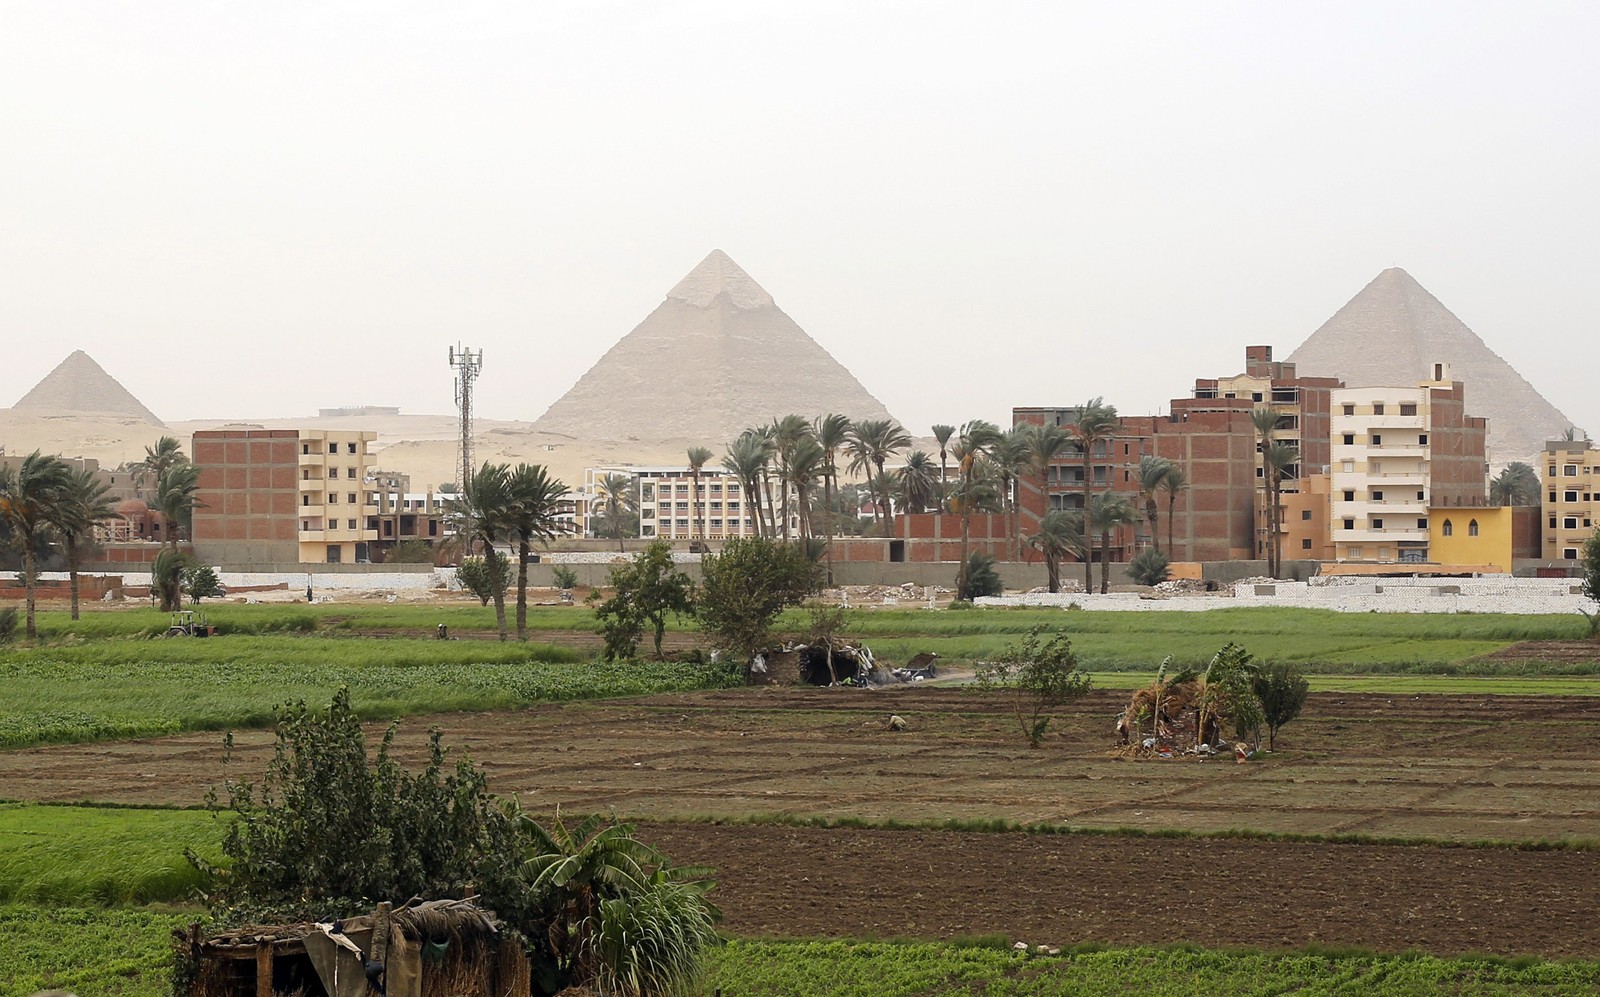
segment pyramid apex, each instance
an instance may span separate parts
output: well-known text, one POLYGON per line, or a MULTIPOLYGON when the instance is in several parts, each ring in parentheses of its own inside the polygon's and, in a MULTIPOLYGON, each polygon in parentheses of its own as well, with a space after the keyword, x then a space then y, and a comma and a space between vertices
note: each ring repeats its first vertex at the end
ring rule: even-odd
POLYGON ((105 412, 133 416, 156 425, 163 425, 160 420, 143 405, 85 351, 79 349, 72 352, 14 405, 14 409, 56 413, 67 412, 105 412))
POLYGON ((721 249, 714 249, 667 293, 667 298, 701 308, 708 307, 720 297, 725 295, 736 308, 750 310, 775 306, 775 302, 767 292, 721 249))

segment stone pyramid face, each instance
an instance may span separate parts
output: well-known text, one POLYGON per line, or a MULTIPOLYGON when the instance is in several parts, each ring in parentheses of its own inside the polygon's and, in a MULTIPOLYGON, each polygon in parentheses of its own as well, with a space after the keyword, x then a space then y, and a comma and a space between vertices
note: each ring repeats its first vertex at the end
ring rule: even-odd
POLYGON ((82 351, 74 351, 13 406, 14 410, 51 414, 80 413, 112 413, 136 417, 159 426, 164 424, 94 360, 82 351))
POLYGON ((609 351, 533 425, 536 430, 595 440, 694 440, 714 448, 736 437, 743 429, 793 413, 809 417, 837 412, 855 419, 890 417, 884 405, 869 393, 854 376, 777 307, 771 296, 723 252, 713 251, 669 292, 663 303, 609 351))
POLYGON ((1464 382, 1467 414, 1488 418, 1488 457, 1496 467, 1515 460, 1536 464, 1546 440, 1558 438, 1571 422, 1447 308, 1401 268, 1390 268, 1380 274, 1288 357, 1301 375, 1340 377, 1349 386, 1414 384, 1429 378, 1433 362, 1450 363, 1453 379, 1464 382))

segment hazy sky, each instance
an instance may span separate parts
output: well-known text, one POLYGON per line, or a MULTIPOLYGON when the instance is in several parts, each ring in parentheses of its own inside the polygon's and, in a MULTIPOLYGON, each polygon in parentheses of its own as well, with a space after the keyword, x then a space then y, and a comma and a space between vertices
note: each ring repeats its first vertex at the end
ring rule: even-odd
POLYGON ((1156 412, 1199 377, 1238 373, 1245 344, 1270 342, 1283 357, 1383 268, 1403 265, 1572 419, 1600 434, 1596 379, 1600 322, 1600 4, 1585 3, 968 3, 900 2, 170 3, 0 2, 0 405, 9 405, 75 347, 87 350, 164 419, 294 415, 342 404, 391 404, 417 413, 451 410, 446 344, 462 341, 485 349, 479 411, 495 418, 535 418, 712 248, 723 248, 914 431, 978 416, 1005 422, 1012 404, 1069 404, 1099 393, 1128 413, 1156 412))

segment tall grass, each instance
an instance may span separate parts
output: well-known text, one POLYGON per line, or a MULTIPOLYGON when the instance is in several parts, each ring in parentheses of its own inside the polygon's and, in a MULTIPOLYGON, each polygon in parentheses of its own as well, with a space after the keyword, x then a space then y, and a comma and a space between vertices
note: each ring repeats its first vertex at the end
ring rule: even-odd
POLYGON ((118 905, 189 899, 201 884, 201 877, 182 854, 189 847, 213 862, 220 860, 221 829, 211 814, 201 811, 183 811, 0 804, 0 904, 22 902, 54 906, 118 905))

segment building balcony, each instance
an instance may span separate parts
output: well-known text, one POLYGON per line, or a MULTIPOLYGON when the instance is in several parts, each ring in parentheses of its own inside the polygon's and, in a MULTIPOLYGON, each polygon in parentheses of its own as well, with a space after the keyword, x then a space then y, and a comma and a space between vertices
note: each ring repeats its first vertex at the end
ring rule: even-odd
POLYGON ((1340 433, 1349 432, 1366 433, 1375 430, 1381 433, 1387 430, 1402 430, 1409 429, 1422 431, 1428 429, 1426 416, 1421 414, 1406 416, 1393 412, 1387 412, 1382 415, 1363 415, 1345 416, 1339 413, 1336 402, 1335 411, 1331 419, 1332 433, 1336 438, 1340 433))
POLYGON ((311 453, 299 453, 297 462, 298 466, 305 467, 313 466, 318 467, 325 467, 327 455, 314 451, 311 453))

